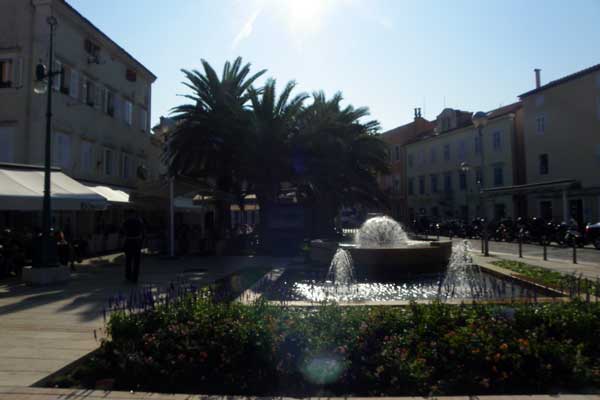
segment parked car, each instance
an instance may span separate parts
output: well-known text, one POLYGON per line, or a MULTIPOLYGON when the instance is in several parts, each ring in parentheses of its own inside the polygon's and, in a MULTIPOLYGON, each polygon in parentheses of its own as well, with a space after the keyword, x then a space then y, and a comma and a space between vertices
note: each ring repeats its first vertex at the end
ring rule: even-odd
POLYGON ((593 224, 588 224, 585 229, 585 242, 593 244, 596 249, 600 250, 600 222, 593 224))

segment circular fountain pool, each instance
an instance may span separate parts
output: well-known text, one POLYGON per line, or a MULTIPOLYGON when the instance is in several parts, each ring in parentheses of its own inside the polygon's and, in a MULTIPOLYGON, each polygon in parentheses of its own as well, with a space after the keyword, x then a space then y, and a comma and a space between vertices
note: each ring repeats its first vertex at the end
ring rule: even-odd
POLYGON ((428 241, 410 240, 401 225, 391 218, 384 216, 369 219, 362 225, 352 243, 342 243, 322 241, 311 241, 311 259, 318 264, 329 265, 337 249, 341 248, 349 252, 357 268, 357 272, 380 278, 390 278, 398 274, 441 271, 446 268, 452 253, 452 243, 448 241, 428 241))

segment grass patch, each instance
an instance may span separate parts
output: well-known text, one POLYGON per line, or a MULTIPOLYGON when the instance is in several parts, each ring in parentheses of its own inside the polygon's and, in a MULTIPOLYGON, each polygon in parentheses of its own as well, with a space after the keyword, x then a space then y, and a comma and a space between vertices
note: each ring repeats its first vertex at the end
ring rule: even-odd
POLYGON ((600 283, 586 278, 580 275, 566 275, 556 271, 518 261, 508 260, 491 261, 492 264, 511 271, 515 272, 525 279, 530 280, 536 283, 559 290, 573 296, 581 295, 596 296, 600 296, 600 283))

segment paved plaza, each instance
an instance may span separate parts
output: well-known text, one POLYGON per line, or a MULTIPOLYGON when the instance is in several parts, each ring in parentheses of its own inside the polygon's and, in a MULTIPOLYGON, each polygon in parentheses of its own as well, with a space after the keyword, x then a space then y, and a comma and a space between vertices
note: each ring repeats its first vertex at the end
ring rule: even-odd
MULTIPOLYGON (((45 287, 28 287, 15 280, 0 282, 0 400, 97 399, 177 399, 198 398, 185 395, 178 396, 136 393, 33 388, 29 387, 54 372, 63 368, 98 347, 103 325, 103 310, 110 295, 121 293, 125 295, 134 287, 124 281, 121 254, 88 260, 79 267, 68 283, 45 287)), ((173 260, 165 260, 155 256, 145 256, 139 285, 166 286, 172 281, 182 277, 199 285, 204 285, 238 270, 257 267, 279 267, 290 263, 290 259, 266 257, 190 257, 173 260)), ((600 265, 593 263, 572 264, 555 260, 544 262, 530 253, 522 261, 567 273, 575 272, 594 277, 598 275, 600 265)), ((492 258, 519 259, 515 253, 492 251, 492 258)), ((567 399, 600 398, 596 396, 560 396, 567 399)), ((551 398, 547 396, 521 396, 525 399, 551 398)))
MULTIPOLYGON (((103 325, 103 310, 110 296, 120 293, 127 295, 133 286, 125 282, 121 256, 114 255, 89 261, 79 267, 69 283, 37 288, 28 287, 16 281, 0 283, 0 386, 29 386, 85 355, 98 347, 103 325)), ((175 260, 165 260, 149 255, 143 261, 139 285, 166 286, 180 275, 199 285, 206 284, 240 269, 262 266, 277 266, 286 261, 282 258, 258 257, 192 257, 175 260)))

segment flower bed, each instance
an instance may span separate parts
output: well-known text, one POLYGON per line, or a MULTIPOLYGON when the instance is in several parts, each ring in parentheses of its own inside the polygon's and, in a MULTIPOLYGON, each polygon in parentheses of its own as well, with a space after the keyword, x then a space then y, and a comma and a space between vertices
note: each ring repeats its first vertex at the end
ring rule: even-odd
POLYGON ((502 306, 494 305, 413 305, 406 307, 341 307, 329 305, 313 308, 289 308, 259 303, 253 305, 213 303, 208 296, 193 294, 185 296, 179 301, 155 306, 142 312, 119 311, 112 314, 107 325, 109 336, 95 355, 75 370, 49 383, 54 386, 75 386, 91 388, 109 385, 114 389, 125 390, 238 395, 411 395, 581 392, 600 388, 600 304, 580 302, 502 306))

